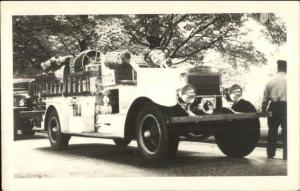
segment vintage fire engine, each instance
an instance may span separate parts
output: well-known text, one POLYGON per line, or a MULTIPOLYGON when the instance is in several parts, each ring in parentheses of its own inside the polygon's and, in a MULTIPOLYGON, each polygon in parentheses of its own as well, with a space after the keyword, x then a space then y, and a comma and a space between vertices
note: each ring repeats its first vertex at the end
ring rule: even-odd
POLYGON ((177 152, 179 140, 201 140, 215 135, 216 143, 224 154, 230 157, 243 157, 252 152, 256 145, 260 134, 259 117, 265 117, 269 113, 258 113, 254 110, 240 111, 223 107, 223 93, 221 87, 221 76, 217 73, 213 73, 208 66, 195 66, 191 65, 182 67, 173 66, 171 60, 165 59, 164 53, 158 51, 150 53, 146 60, 142 57, 132 55, 128 52, 115 52, 103 54, 95 50, 88 50, 81 53, 54 73, 39 76, 31 83, 30 94, 34 97, 43 98, 46 105, 45 110, 31 111, 25 111, 20 114, 25 118, 40 115, 40 128, 48 131, 49 138, 52 149, 61 150, 66 148, 71 136, 81 136, 113 139, 116 145, 126 146, 133 140, 137 141, 138 147, 143 157, 152 161, 163 161, 173 158, 177 152))

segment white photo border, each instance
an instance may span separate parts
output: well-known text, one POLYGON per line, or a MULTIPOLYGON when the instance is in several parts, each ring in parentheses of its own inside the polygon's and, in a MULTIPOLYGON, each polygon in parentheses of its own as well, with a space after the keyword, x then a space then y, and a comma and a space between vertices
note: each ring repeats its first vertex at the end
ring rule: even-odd
POLYGON ((300 135, 299 126, 299 52, 299 33, 299 11, 300 9, 299 2, 283 2, 261 1, 247 2, 235 1, 231 2, 217 1, 208 2, 202 1, 120 1, 111 2, 105 1, 101 2, 91 1, 47 1, 41 2, 35 1, 27 2, 23 1, 17 2, 7 2, 1 2, 1 105, 1 134, 2 146, 1 150, 2 154, 2 186, 4 190, 299 190, 299 155, 299 139, 300 135), (121 178, 96 177, 90 178, 66 178, 62 179, 52 178, 14 178, 13 171, 12 160, 14 160, 12 148, 13 148, 13 138, 11 128, 13 124, 12 76, 13 72, 12 43, 12 16, 21 15, 45 15, 68 14, 121 14, 172 13, 242 13, 240 12, 253 13, 274 12, 285 16, 287 23, 287 45, 290 51, 287 60, 289 64, 288 69, 288 139, 288 176, 247 176, 239 177, 235 176, 215 177, 155 177, 145 178, 141 177, 121 178))

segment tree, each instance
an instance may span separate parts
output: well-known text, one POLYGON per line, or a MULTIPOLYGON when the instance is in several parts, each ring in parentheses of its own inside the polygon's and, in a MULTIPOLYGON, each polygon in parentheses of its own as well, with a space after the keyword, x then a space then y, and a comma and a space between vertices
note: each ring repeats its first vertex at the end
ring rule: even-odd
POLYGON ((54 56, 64 55, 68 54, 74 56, 80 52, 92 47, 93 42, 99 41, 94 29, 97 24, 93 18, 86 15, 83 16, 15 16, 13 19, 13 41, 14 63, 14 71, 21 70, 28 65, 32 66, 36 68, 40 68, 40 63, 54 56))
MULTIPOLYGON (((253 39, 246 39, 248 32, 244 25, 248 20, 253 19, 259 22, 259 18, 260 14, 154 14, 150 15, 61 15, 39 16, 17 16, 13 17, 13 39, 14 69, 19 69, 29 65, 39 68, 39 64, 53 56, 73 55, 90 48, 97 49, 103 52, 127 49, 134 54, 142 54, 151 49, 159 46, 170 49, 170 54, 171 58, 177 58, 177 63, 195 60, 200 61, 210 49, 220 52, 234 67, 238 64, 242 63, 246 69, 250 65, 266 63, 266 57, 262 51, 256 49, 253 43, 253 39)), ((260 32, 276 46, 284 44, 286 40, 286 27, 284 22, 280 18, 273 14, 268 14, 268 18, 267 22, 261 24, 266 29, 260 32)))
POLYGON ((63 46, 64 50, 68 52, 68 54, 74 55, 89 48, 93 47, 93 41, 97 41, 98 37, 95 31, 95 28, 97 24, 93 16, 85 15, 70 15, 66 16, 54 16, 56 23, 56 27, 52 29, 51 33, 56 37, 56 40, 60 42, 63 46))
MULTIPOLYGON (((133 42, 151 48, 159 46, 170 49, 172 58, 181 58, 181 62, 200 58, 204 55, 206 50, 210 49, 214 49, 221 52, 226 56, 231 57, 232 62, 238 59, 245 63, 245 67, 250 64, 261 63, 266 63, 265 55, 260 51, 255 49, 252 41, 243 41, 243 37, 247 35, 247 31, 243 31, 243 24, 249 19, 253 18, 257 19, 260 14, 188 14, 180 15, 172 14, 170 15, 136 15, 132 18, 128 18, 125 23, 125 29, 133 42)), ((280 45, 286 41, 286 26, 280 19, 273 14, 270 14, 269 20, 265 25, 267 30, 263 32, 267 38, 271 36, 273 44, 280 45)))
POLYGON ((256 14, 252 14, 252 17, 266 27, 266 30, 261 31, 264 36, 268 39, 274 44, 279 45, 286 43, 287 38, 286 23, 279 17, 273 13, 267 13, 261 14, 257 13, 256 14), (265 21, 261 21, 261 19, 262 15, 265 15, 266 19, 265 21))
POLYGON ((17 17, 13 17, 13 43, 14 65, 14 69, 22 71, 27 65, 37 66, 33 63, 39 62, 48 57, 53 53, 53 51, 45 33, 46 26, 44 25, 42 21, 46 21, 51 20, 51 17, 46 16, 42 19, 41 17, 19 17, 15 16, 17 17))

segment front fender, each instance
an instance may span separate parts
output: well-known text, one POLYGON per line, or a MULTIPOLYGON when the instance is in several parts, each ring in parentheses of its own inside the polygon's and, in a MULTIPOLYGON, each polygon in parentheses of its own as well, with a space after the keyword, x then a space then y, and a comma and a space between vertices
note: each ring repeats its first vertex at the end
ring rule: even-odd
POLYGON ((144 93, 139 97, 144 97, 150 100, 154 103, 161 106, 170 107, 175 106, 177 103, 177 99, 176 94, 173 93, 176 91, 169 90, 171 91, 166 91, 158 93, 153 88, 153 91, 146 92, 142 92, 144 93))
POLYGON ((146 97, 150 99, 155 103, 164 106, 169 106, 167 107, 175 106, 177 103, 177 90, 179 86, 179 75, 178 71, 174 70, 164 69, 158 69, 160 68, 156 69, 141 70, 138 75, 138 82, 137 87, 139 97, 146 97))

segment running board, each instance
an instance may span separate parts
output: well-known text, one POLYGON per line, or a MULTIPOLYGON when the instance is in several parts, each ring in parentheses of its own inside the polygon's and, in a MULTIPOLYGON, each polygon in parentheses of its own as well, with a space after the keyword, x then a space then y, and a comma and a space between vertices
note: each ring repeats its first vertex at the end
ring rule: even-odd
POLYGON ((86 137, 102 138, 110 139, 119 138, 124 138, 123 136, 115 134, 107 133, 91 132, 85 132, 83 133, 63 133, 65 134, 73 136, 86 137))

